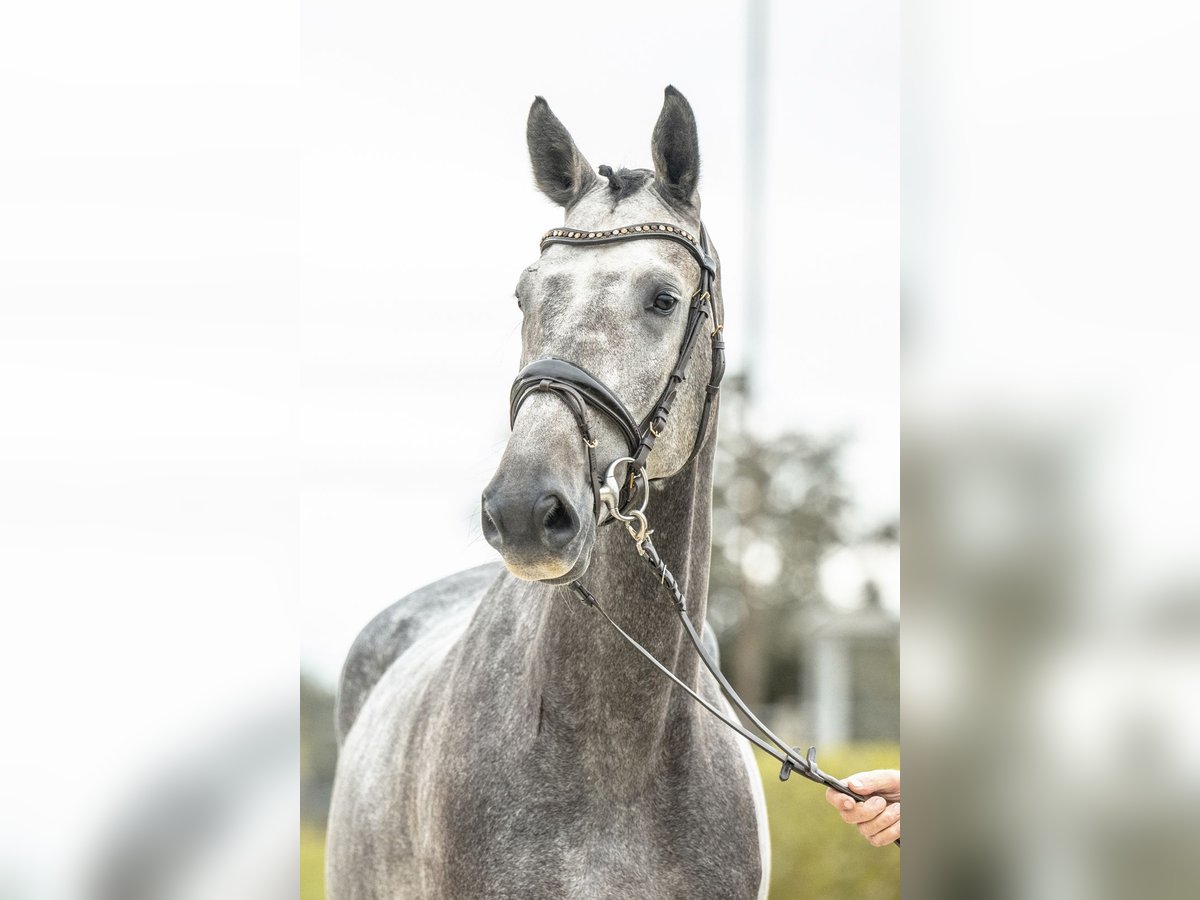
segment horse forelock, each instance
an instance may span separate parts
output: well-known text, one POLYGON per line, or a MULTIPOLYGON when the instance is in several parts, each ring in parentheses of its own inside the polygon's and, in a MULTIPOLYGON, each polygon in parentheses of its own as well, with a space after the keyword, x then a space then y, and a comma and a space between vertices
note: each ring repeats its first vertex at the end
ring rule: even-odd
POLYGON ((614 216, 628 222, 659 220, 674 222, 698 231, 700 219, 699 200, 694 204, 679 201, 672 193, 662 188, 652 170, 643 168, 613 168, 603 164, 598 171, 605 177, 598 178, 576 198, 567 210, 566 225, 583 228, 602 227, 602 221, 614 216))

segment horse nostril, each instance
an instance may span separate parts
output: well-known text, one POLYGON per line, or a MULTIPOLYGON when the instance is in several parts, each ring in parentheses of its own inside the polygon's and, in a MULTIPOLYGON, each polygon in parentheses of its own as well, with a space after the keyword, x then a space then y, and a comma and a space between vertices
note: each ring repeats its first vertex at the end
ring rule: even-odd
POLYGON ((534 508, 534 522, 539 525, 545 544, 554 548, 561 548, 570 542, 579 531, 579 521, 573 511, 556 493, 547 493, 539 499, 534 508))
POLYGON ((488 544, 497 550, 501 548, 502 541, 499 527, 489 508, 488 496, 486 492, 481 499, 481 522, 483 535, 488 544))

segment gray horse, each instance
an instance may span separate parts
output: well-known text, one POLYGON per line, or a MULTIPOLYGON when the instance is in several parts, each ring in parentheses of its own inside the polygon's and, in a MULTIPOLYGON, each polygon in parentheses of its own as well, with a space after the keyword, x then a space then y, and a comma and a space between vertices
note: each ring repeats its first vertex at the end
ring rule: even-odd
MULTIPOLYGON (((745 898, 765 896, 769 864, 764 802, 750 748, 631 650, 564 586, 582 576, 611 616, 706 698, 729 709, 683 633, 663 589, 619 524, 597 528, 586 445, 564 400, 544 391, 522 404, 497 472, 483 494, 483 533, 504 561, 463 572, 421 589, 380 613, 357 638, 345 663, 337 707, 340 754, 329 823, 326 879, 331 900, 378 898, 745 898)), ((699 266, 685 248, 661 239, 589 247, 550 245, 521 275, 515 295, 524 314, 522 364, 551 356, 571 361, 601 379, 639 417, 654 405, 675 362, 699 266)), ((670 86, 652 138, 653 170, 609 170, 599 178, 543 99, 533 102, 526 134, 537 186, 565 210, 566 227, 589 232, 653 220, 700 233, 699 156, 695 118, 685 98, 670 86)), ((688 463, 699 424, 712 350, 699 342, 669 421, 650 458, 650 518, 658 551, 680 578, 696 628, 704 627, 710 556, 710 520, 715 416, 701 453, 688 463)), ((591 415, 597 467, 626 455, 626 444, 615 425, 591 415)), ((720 311, 719 275, 712 294, 720 311)))

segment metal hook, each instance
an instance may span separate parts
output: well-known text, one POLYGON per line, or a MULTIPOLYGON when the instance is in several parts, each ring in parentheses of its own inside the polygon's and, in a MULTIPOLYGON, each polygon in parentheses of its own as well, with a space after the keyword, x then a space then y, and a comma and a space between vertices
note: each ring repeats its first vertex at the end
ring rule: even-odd
POLYGON ((633 510, 631 515, 624 520, 628 532, 638 546, 639 552, 643 552, 643 546, 648 536, 652 533, 648 526, 648 521, 642 510, 633 510), (639 523, 636 529, 633 524, 634 520, 639 523))
POLYGON ((638 468, 633 477, 640 476, 644 486, 644 492, 640 507, 630 514, 626 514, 620 509, 621 486, 616 476, 617 467, 624 463, 637 463, 632 457, 623 457, 615 460, 611 463, 606 472, 599 493, 601 501, 612 517, 627 524, 635 520, 635 516, 641 516, 643 522, 646 521, 643 514, 648 504, 649 496, 648 477, 644 466, 638 468))

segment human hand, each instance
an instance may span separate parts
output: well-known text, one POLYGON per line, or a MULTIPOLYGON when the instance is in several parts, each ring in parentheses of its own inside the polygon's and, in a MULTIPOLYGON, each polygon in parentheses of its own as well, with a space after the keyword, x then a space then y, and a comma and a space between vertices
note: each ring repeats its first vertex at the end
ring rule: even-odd
POLYGON ((881 847, 897 841, 900 836, 900 772, 896 770, 874 770, 853 775, 845 782, 850 789, 861 795, 869 795, 867 800, 859 802, 828 787, 826 793, 826 800, 836 808, 844 821, 855 825, 863 836, 874 846, 881 847))

